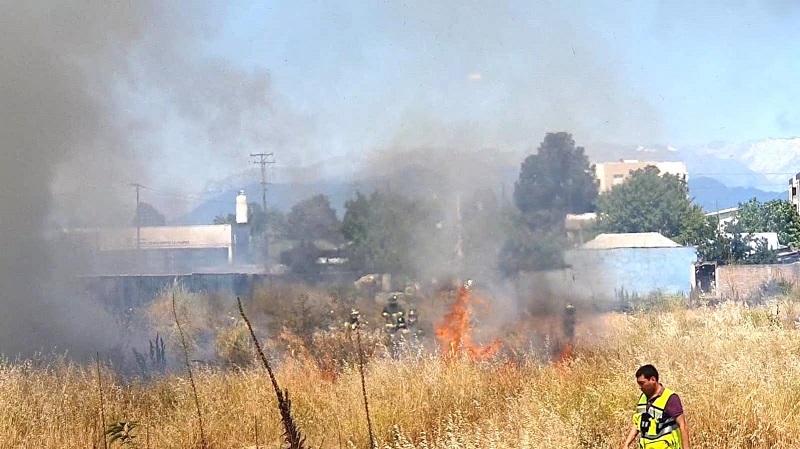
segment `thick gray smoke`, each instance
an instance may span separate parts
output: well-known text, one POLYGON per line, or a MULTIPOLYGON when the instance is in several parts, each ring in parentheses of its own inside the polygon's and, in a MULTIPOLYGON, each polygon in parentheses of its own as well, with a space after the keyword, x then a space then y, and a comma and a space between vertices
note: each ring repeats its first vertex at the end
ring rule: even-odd
POLYGON ((15 2, 3 0, 0 4, 0 55, 0 239, 0 351, 8 355, 55 348, 85 354, 104 349, 116 336, 112 323, 88 301, 70 291, 67 281, 81 263, 55 237, 64 225, 130 224, 134 209, 131 182, 162 186, 167 179, 182 179, 167 188, 178 193, 217 166, 227 167, 235 157, 240 159, 254 143, 281 142, 283 138, 274 128, 280 120, 265 120, 278 115, 270 95, 270 82, 266 73, 245 73, 224 62, 204 56, 204 37, 214 35, 210 19, 218 17, 212 9, 184 3, 157 1, 117 2, 15 2))
MULTIPOLYGON (((462 228, 453 222, 476 206, 473 200, 476 191, 488 188, 494 191, 499 202, 510 198, 524 156, 535 151, 547 132, 570 131, 579 145, 590 147, 591 141, 625 143, 658 141, 662 136, 662 125, 656 109, 627 87, 617 74, 622 58, 616 54, 608 35, 590 27, 566 5, 550 2, 530 2, 519 8, 498 2, 437 0, 432 2, 388 2, 382 7, 384 38, 405 51, 407 64, 398 66, 400 84, 393 87, 399 100, 388 106, 406 105, 390 125, 379 150, 365 160, 365 173, 382 174, 410 164, 436 174, 430 187, 446 210, 443 230, 419 229, 419 272, 443 274, 453 270, 454 248, 444 257, 436 257, 425 249, 439 250, 441 240, 457 241, 462 228)), ((487 253, 474 259, 484 261, 487 267, 497 265, 497 246, 485 246, 487 253)), ((505 232, 499 217, 485 222, 487 236, 505 232)), ((419 189, 427 179, 395 187, 419 189)))
POLYGON ((414 255, 419 272, 434 277, 475 277, 476 283, 492 299, 492 319, 500 330, 519 321, 522 313, 558 316, 567 302, 573 301, 571 283, 564 289, 541 276, 534 282, 514 283, 497 277, 498 252, 508 231, 501 214, 507 206, 521 162, 538 147, 547 132, 567 131, 591 153, 592 142, 619 144, 658 142, 664 135, 658 110, 624 83, 617 68, 624 59, 614 51, 612 34, 592 28, 567 5, 556 2, 526 2, 517 8, 505 2, 436 0, 432 2, 386 2, 381 26, 386 38, 405 51, 405 64, 398 64, 399 84, 392 86, 398 99, 389 106, 406 105, 385 124, 385 138, 377 144, 380 149, 365 160, 365 173, 382 174, 410 164, 434 173, 433 182, 423 179, 393 188, 418 190, 426 181, 445 211, 442 229, 418 228, 414 255), (476 192, 491 188, 499 204, 495 218, 471 220, 471 232, 476 238, 465 251, 472 251, 468 259, 459 259, 458 251, 469 213, 486 206, 476 203, 476 192))

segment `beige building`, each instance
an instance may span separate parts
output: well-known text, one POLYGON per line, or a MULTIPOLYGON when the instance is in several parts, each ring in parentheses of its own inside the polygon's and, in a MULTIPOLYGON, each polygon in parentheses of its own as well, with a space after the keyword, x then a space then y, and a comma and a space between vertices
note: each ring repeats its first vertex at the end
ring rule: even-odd
POLYGON ((614 186, 623 183, 630 175, 633 171, 644 168, 648 166, 655 166, 662 173, 681 176, 686 181, 688 181, 688 172, 684 162, 671 161, 669 162, 658 162, 631 160, 621 160, 617 162, 600 163, 596 164, 596 176, 599 181, 599 191, 602 193, 608 191, 614 186))
POLYGON ((236 237, 237 231, 231 224, 218 225, 188 226, 160 226, 133 228, 101 228, 69 230, 67 234, 78 249, 82 248, 90 256, 91 272, 101 272, 107 274, 122 274, 189 273, 196 270, 204 270, 232 265, 237 247, 236 237))

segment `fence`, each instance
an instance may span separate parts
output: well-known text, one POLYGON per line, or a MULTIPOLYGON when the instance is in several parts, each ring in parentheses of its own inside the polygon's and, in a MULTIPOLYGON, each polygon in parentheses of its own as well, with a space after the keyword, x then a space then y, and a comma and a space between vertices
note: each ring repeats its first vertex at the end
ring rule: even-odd
POLYGON ((800 264, 772 264, 768 265, 728 265, 718 266, 716 270, 716 294, 723 298, 739 298, 743 299, 757 293, 766 284, 773 281, 780 281, 798 285, 800 281, 800 264))

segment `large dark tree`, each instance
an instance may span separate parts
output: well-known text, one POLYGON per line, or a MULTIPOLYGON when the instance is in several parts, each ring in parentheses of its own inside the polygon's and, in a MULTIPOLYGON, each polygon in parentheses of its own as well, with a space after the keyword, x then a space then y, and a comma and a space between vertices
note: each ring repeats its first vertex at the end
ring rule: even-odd
POLYGON ((566 214, 578 214, 594 211, 599 188, 593 167, 590 163, 583 147, 576 146, 571 134, 565 132, 547 133, 537 152, 527 157, 523 162, 513 196, 518 212, 510 217, 508 239, 499 254, 499 269, 506 276, 514 276, 521 271, 534 271, 563 267, 563 251, 567 244, 565 232, 566 214))
POLYGON ((595 177, 594 168, 590 163, 583 147, 576 147, 575 142, 570 134, 565 132, 547 133, 536 154, 527 157, 522 164, 518 181, 515 183, 514 202, 531 230, 543 231, 563 228, 565 216, 570 213, 584 213, 594 211, 598 192, 598 185, 595 177))
POLYGON ((431 207, 420 200, 388 192, 375 191, 368 197, 360 193, 345 205, 346 210, 341 227, 347 246, 347 255, 351 269, 360 272, 384 272, 407 275, 413 277, 417 275, 420 267, 419 246, 421 241, 430 242, 435 241, 436 226, 432 221, 431 207))
POLYGON ((320 194, 299 202, 292 207, 287 215, 287 223, 289 238, 302 241, 325 240, 335 243, 341 242, 340 223, 336 215, 336 211, 331 207, 328 197, 320 194))

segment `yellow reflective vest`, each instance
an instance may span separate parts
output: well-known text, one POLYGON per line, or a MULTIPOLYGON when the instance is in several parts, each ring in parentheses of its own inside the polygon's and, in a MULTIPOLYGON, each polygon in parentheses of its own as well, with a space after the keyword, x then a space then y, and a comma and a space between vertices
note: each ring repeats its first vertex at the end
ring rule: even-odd
POLYGON ((639 447, 643 449, 682 449, 682 443, 681 432, 674 417, 668 417, 663 414, 668 400, 675 392, 665 387, 663 393, 648 407, 646 395, 642 394, 637 404, 637 412, 633 415, 633 420, 640 432, 639 439, 639 447))

